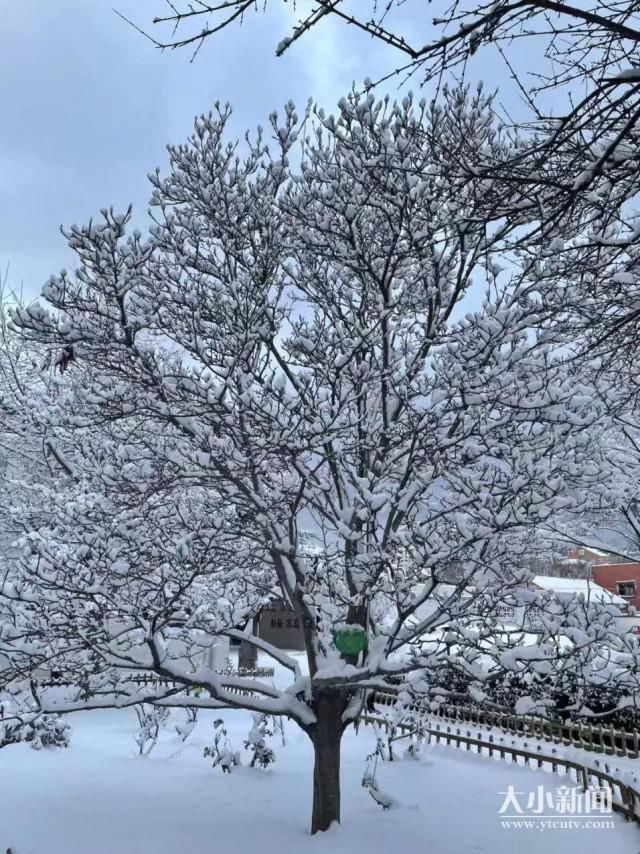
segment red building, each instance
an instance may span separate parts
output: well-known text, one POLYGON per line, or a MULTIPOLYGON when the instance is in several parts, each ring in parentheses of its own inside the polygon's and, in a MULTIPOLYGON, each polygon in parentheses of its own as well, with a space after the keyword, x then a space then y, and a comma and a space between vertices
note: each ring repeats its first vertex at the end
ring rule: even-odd
POLYGON ((640 563, 629 562, 619 563, 600 563, 592 565, 592 577, 596 584, 624 598, 628 604, 640 609, 640 563))
POLYGON ((607 590, 624 598, 628 604, 640 609, 640 563, 631 561, 625 561, 615 556, 596 550, 585 548, 583 549, 572 549, 568 554, 569 560, 583 560, 591 563, 591 576, 594 582, 607 590))

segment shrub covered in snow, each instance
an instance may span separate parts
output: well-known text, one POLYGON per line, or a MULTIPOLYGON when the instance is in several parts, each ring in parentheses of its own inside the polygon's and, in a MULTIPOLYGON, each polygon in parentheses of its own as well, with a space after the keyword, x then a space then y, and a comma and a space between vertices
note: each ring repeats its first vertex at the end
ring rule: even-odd
POLYGON ((250 767, 260 767, 265 768, 271 765, 275 762, 275 753, 271 747, 267 744, 267 738, 275 735, 275 728, 266 714, 257 713, 253 715, 253 724, 244 743, 245 748, 251 751, 252 754, 250 762, 250 767))
POLYGON ((165 707, 160 707, 142 703, 134 706, 139 724, 139 728, 134 737, 139 749, 139 755, 144 756, 149 755, 157 743, 159 732, 169 716, 169 709, 165 707))
POLYGON ((34 719, 31 723, 24 726, 22 732, 24 741, 30 743, 32 748, 38 750, 43 748, 62 747, 69 747, 72 729, 62 716, 53 714, 44 714, 34 719))
POLYGON ((233 766, 238 766, 241 764, 239 751, 233 751, 232 746, 222 719, 216 719, 213 724, 214 728, 214 740, 212 745, 205 746, 204 751, 204 756, 212 758, 212 765, 214 768, 219 765, 224 773, 230 773, 233 766))
POLYGON ((0 748, 23 742, 29 743, 33 749, 39 750, 43 748, 58 747, 67 747, 70 743, 72 729, 62 716, 54 714, 36 714, 30 713, 26 719, 17 716, 0 723, 0 748))
POLYGON ((0 723, 0 748, 23 741, 23 726, 19 721, 13 720, 10 722, 0 723))
MULTIPOLYGON (((429 705, 434 711, 440 705, 457 706, 496 707, 513 714, 535 713, 551 720, 570 720, 588 722, 601 722, 605 725, 630 730, 640 728, 640 710, 630 702, 629 686, 623 681, 608 679, 601 684, 590 681, 569 668, 542 674, 532 671, 524 673, 502 672, 499 677, 482 683, 482 692, 477 691, 477 680, 449 665, 435 669, 428 674, 428 687, 429 705)), ((406 691, 408 698, 414 701, 427 698, 408 684, 406 691)), ((407 709, 402 717, 404 723, 410 718, 411 712, 407 709)), ((398 710, 393 713, 398 718, 398 710)))
POLYGON ((186 715, 186 719, 183 724, 175 724, 175 730, 184 743, 191 734, 197 723, 198 709, 197 707, 188 707, 185 709, 186 715))

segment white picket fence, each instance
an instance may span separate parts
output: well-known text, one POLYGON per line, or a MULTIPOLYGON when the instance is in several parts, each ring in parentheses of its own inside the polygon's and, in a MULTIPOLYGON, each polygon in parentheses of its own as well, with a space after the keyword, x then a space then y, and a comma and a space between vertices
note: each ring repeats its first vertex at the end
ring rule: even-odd
POLYGON ((544 744, 530 745, 505 744, 504 739, 482 732, 473 733, 470 729, 439 721, 418 726, 410 723, 393 724, 379 715, 368 713, 362 717, 363 722, 385 732, 387 738, 396 739, 412 735, 426 736, 430 742, 440 743, 524 766, 565 775, 576 782, 585 791, 590 788, 610 789, 612 809, 640 825, 640 789, 634 774, 632 783, 618 779, 619 769, 611 768, 607 762, 595 760, 587 765, 545 749, 544 744))
MULTIPOLYGON (((640 758, 640 734, 636 731, 625 731, 599 723, 595 724, 567 721, 552 721, 538 716, 510 714, 467 706, 449 705, 441 705, 434 711, 417 701, 409 707, 412 711, 449 721, 460 723, 467 723, 495 728, 522 737, 533 738, 547 743, 578 747, 586 750, 611 756, 634 758, 640 758)), ((397 697, 391 693, 377 692, 374 699, 377 705, 387 706, 395 704, 397 697)))

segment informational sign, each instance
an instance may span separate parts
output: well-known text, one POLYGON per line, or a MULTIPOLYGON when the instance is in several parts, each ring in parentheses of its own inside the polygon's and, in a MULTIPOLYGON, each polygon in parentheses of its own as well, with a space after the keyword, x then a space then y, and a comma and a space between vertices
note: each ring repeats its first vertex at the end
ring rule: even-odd
POLYGON ((261 611, 259 625, 259 636, 264 640, 281 649, 299 650, 304 648, 304 639, 301 619, 283 602, 279 602, 261 611))

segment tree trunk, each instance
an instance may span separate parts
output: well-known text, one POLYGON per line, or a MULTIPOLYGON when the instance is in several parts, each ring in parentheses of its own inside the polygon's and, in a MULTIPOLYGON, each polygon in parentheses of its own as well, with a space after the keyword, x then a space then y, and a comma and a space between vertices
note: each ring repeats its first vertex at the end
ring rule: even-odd
POLYGON ((317 721, 308 731, 314 746, 313 807, 311 833, 327 830, 333 822, 340 822, 340 760, 341 738, 345 727, 341 717, 345 708, 344 697, 338 692, 320 692, 313 703, 317 721))

